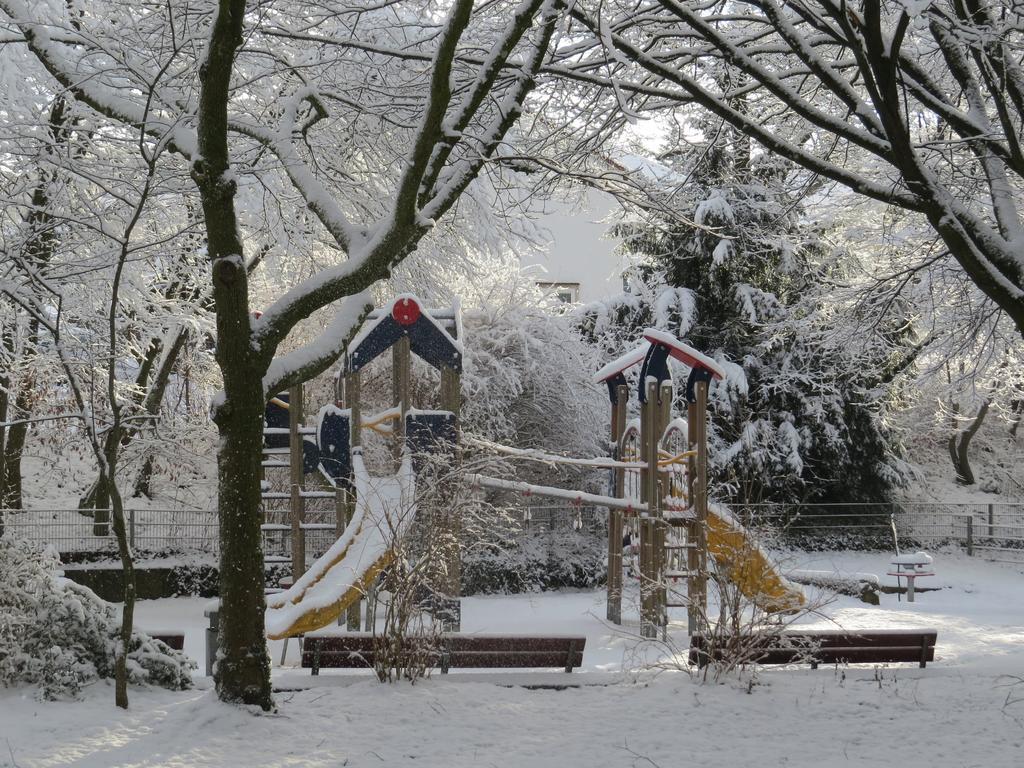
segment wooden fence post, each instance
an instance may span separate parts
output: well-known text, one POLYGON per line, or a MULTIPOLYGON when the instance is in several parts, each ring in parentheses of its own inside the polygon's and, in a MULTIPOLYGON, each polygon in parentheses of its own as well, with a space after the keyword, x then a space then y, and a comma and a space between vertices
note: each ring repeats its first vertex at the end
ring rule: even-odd
POLYGON ((400 465, 405 444, 405 414, 410 408, 411 348, 409 336, 403 335, 397 340, 392 348, 392 362, 393 406, 399 409, 399 418, 393 421, 392 446, 396 472, 400 465))
POLYGON ((459 506, 457 498, 461 491, 458 487, 460 480, 461 455, 459 437, 461 401, 461 378, 459 372, 446 365, 441 368, 440 404, 442 409, 451 412, 454 417, 455 440, 452 447, 453 459, 448 478, 443 481, 448 485, 439 496, 439 507, 433 516, 433 524, 438 527, 438 533, 443 544, 442 551, 444 558, 440 583, 443 601, 444 627, 447 631, 461 631, 461 524, 459 506))
POLYGON ((658 404, 654 434, 655 482, 654 489, 657 500, 657 513, 652 515, 653 537, 653 563, 654 589, 652 610, 657 617, 657 622, 667 634, 668 608, 668 592, 666 576, 666 552, 668 521, 665 516, 664 499, 668 492, 669 483, 668 474, 671 470, 670 466, 663 470, 660 465, 661 443, 671 418, 674 390, 672 381, 662 381, 658 390, 658 404))
POLYGON ((689 597, 691 611, 687 620, 698 631, 705 629, 702 625, 707 609, 707 545, 708 493, 707 484, 708 456, 707 433, 707 407, 708 385, 707 381, 697 381, 695 389, 696 400, 695 415, 696 424, 695 433, 697 454, 695 463, 694 494, 692 506, 696 516, 696 534, 695 547, 692 551, 696 553, 696 575, 692 583, 695 593, 689 597))
MULTIPOLYGON (((354 460, 355 451, 361 444, 361 416, 360 397, 361 383, 359 371, 352 371, 345 374, 344 379, 344 407, 350 411, 350 442, 354 460)), ((346 611, 346 626, 349 631, 358 631, 360 626, 360 608, 362 601, 357 599, 346 611)), ((345 522, 346 526, 351 522, 356 502, 353 488, 351 492, 346 492, 346 515, 345 522)))

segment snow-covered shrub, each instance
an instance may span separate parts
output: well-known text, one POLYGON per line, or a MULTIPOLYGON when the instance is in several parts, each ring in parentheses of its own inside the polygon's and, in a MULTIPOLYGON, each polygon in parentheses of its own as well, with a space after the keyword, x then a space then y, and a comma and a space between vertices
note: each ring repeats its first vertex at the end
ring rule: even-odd
POLYGON ((466 433, 522 448, 535 448, 590 457, 605 450, 607 396, 593 382, 593 374, 600 366, 597 353, 580 335, 573 319, 544 297, 529 274, 513 270, 494 274, 495 283, 464 314, 466 356, 463 377, 462 425, 466 433))
MULTIPOLYGON (((120 623, 119 609, 97 597, 91 590, 57 576, 59 562, 53 550, 37 551, 26 543, 0 537, 0 654, 0 686, 9 687, 21 684, 37 685, 39 698, 54 699, 77 696, 83 686, 97 679, 113 678, 120 623)), ((178 690, 189 688, 195 663, 183 654, 140 632, 133 632, 128 658, 129 683, 147 683, 178 690)))
POLYGON ((562 588, 590 588, 601 584, 606 576, 605 559, 607 545, 603 538, 587 532, 568 529, 522 535, 517 539, 502 545, 492 543, 471 548, 462 557, 462 589, 464 595, 481 594, 509 594, 544 591, 562 588))

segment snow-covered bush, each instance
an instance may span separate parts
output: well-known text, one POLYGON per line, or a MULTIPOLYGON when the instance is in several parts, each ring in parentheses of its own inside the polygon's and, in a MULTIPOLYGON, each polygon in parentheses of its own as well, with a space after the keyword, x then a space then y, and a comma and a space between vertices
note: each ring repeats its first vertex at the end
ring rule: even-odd
MULTIPOLYGON (((39 698, 54 699, 77 696, 83 686, 97 679, 113 678, 120 623, 119 609, 97 597, 91 590, 57 576, 59 562, 52 550, 38 551, 26 543, 0 537, 0 652, 0 686, 7 687, 23 684, 37 685, 39 698)), ((129 683, 147 683, 178 690, 189 688, 195 663, 183 654, 140 632, 134 632, 128 656, 129 683)))
MULTIPOLYGON (((606 455, 607 395, 593 383, 593 374, 599 366, 597 350, 580 336, 573 317, 543 297, 531 275, 515 267, 493 270, 490 283, 465 311, 466 353, 463 381, 462 427, 467 435, 516 447, 579 457, 606 455)), ((522 533, 497 526, 467 546, 463 559, 463 594, 528 592, 567 587, 591 587, 604 579, 603 557, 607 546, 603 536, 589 531, 561 530, 544 534, 522 533)), ((599 492, 606 490, 607 474, 571 466, 506 459, 487 471, 534 483, 599 492)), ((505 494, 492 494, 489 500, 495 509, 511 520, 520 516, 522 499, 505 494)))
POLYGON ((564 588, 591 588, 601 584, 606 576, 605 559, 607 545, 603 538, 589 533, 570 529, 534 534, 525 534, 512 541, 501 544, 491 543, 469 549, 462 557, 462 589, 464 595, 536 592, 564 588))
POLYGON ((606 395, 593 382, 593 374, 600 366, 596 352, 580 335, 572 319, 542 295, 531 276, 514 267, 507 270, 494 269, 493 282, 464 312, 466 358, 463 376, 463 429, 477 436, 523 448, 538 448, 588 457, 604 450, 607 414, 606 395))

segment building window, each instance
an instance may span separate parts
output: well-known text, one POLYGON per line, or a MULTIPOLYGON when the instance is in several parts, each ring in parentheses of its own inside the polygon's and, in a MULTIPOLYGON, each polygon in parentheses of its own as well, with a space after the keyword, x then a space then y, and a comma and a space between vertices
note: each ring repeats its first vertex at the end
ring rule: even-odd
POLYGON ((554 296, 562 303, 575 303, 579 301, 580 283, 552 282, 538 282, 537 285, 541 290, 554 296))

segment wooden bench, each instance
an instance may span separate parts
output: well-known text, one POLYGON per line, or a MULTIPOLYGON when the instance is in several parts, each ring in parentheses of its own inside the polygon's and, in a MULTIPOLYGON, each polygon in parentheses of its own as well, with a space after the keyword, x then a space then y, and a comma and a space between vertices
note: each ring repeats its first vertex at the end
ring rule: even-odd
MULTIPOLYGON (((478 635, 446 634, 438 638, 438 646, 428 652, 431 665, 440 668, 442 675, 452 668, 561 668, 568 673, 574 668, 581 666, 586 638, 581 636, 478 635)), ((374 636, 369 633, 347 633, 330 635, 310 634, 305 636, 302 651, 302 668, 310 668, 313 675, 318 675, 321 668, 372 668, 374 663, 374 636)))
POLYGON ((808 663, 814 668, 821 664, 883 663, 890 662, 917 662, 921 668, 934 659, 937 630, 892 629, 888 630, 849 631, 845 630, 792 631, 754 635, 736 644, 719 639, 713 650, 704 635, 692 635, 689 656, 690 663, 703 667, 723 657, 723 644, 726 648, 739 646, 750 656, 746 660, 760 665, 808 663))

